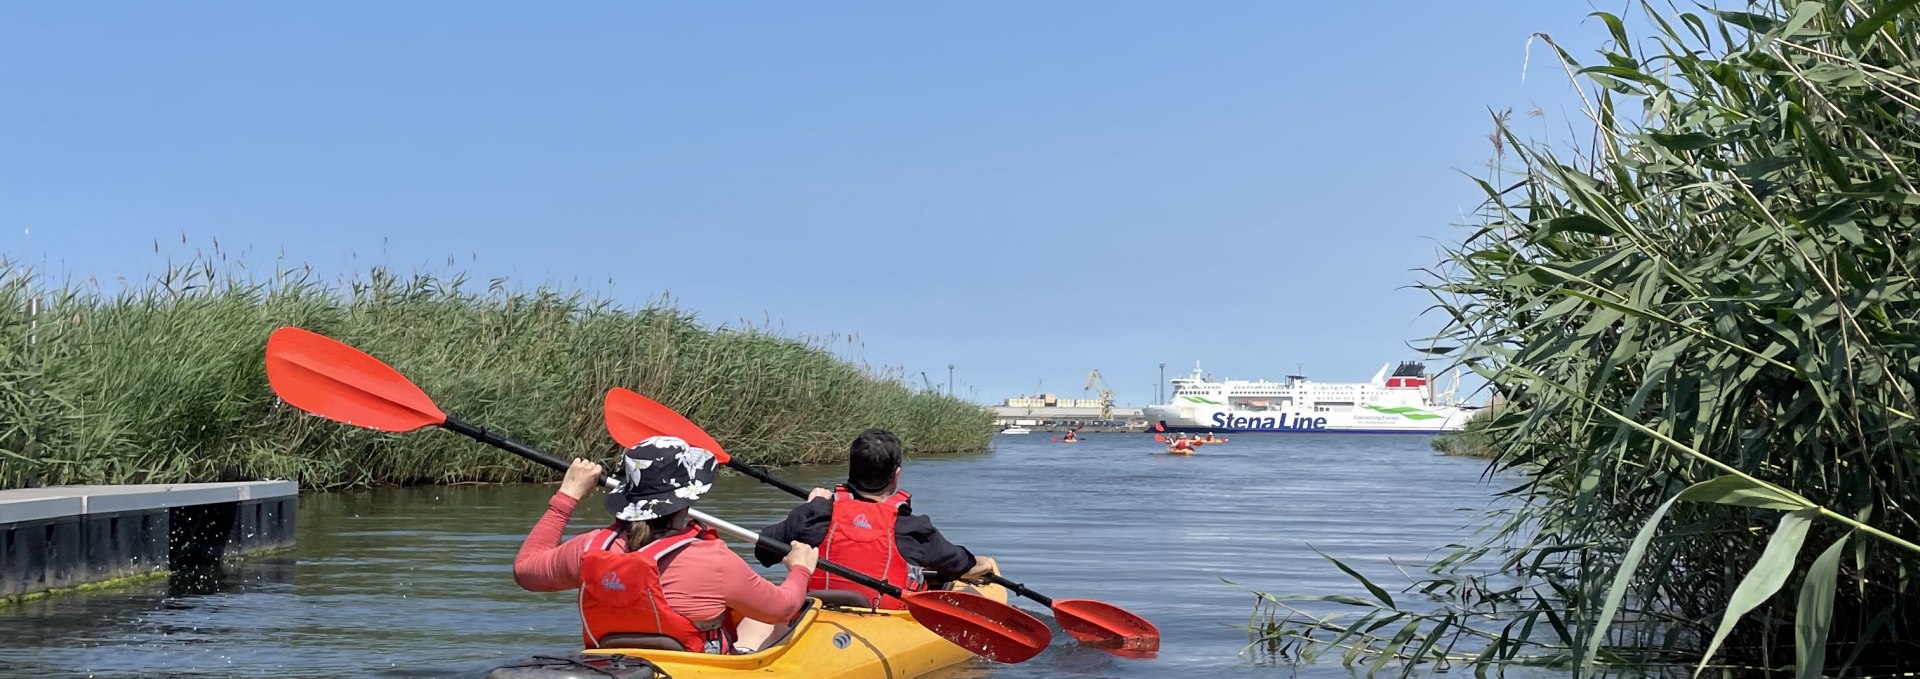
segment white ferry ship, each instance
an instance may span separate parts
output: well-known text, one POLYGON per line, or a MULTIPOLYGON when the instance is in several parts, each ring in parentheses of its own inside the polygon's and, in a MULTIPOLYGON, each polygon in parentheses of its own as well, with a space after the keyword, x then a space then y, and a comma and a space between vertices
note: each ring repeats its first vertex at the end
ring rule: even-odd
POLYGON ((1227 380, 1217 382, 1203 375, 1197 364, 1192 376, 1169 380, 1173 390, 1169 403, 1145 407, 1145 420, 1169 432, 1372 433, 1433 434, 1462 429, 1475 408, 1457 402, 1452 393, 1437 396, 1433 382, 1420 362, 1403 362, 1390 373, 1388 363, 1367 383, 1319 383, 1300 375, 1289 375, 1287 382, 1227 380))

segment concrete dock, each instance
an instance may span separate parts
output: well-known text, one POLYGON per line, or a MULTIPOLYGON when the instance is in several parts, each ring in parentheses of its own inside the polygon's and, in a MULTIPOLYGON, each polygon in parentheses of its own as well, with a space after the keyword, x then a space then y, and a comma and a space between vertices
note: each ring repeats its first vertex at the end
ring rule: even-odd
POLYGON ((293 481, 43 487, 0 491, 0 602, 36 593, 149 574, 204 567, 227 557, 293 545, 298 487, 293 481))
POLYGON ((1002 406, 990 406, 996 430, 1018 425, 1034 431, 1059 431, 1076 430, 1084 432, 1145 432, 1150 424, 1144 419, 1143 409, 1135 407, 1115 407, 1103 414, 1100 407, 1068 406, 1002 406))

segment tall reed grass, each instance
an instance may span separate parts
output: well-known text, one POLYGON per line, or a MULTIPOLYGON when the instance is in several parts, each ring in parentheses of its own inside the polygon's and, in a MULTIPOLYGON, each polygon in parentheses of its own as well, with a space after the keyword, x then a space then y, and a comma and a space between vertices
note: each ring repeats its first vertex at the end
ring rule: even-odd
POLYGON ((586 294, 546 288, 520 293, 495 280, 484 292, 471 291, 462 276, 400 275, 378 267, 338 284, 323 283, 306 268, 283 269, 260 282, 210 256, 199 256, 142 284, 109 294, 90 284, 43 289, 25 267, 0 262, 0 488, 77 483, 167 482, 291 478, 310 488, 403 484, 550 480, 552 472, 447 433, 380 435, 312 417, 277 402, 264 378, 263 351, 269 332, 282 325, 298 325, 337 338, 388 362, 423 387, 449 412, 564 454, 609 460, 617 448, 605 432, 599 402, 608 387, 624 386, 656 398, 701 424, 738 456, 762 465, 840 461, 852 436, 869 425, 894 429, 914 454, 982 450, 991 436, 990 416, 977 405, 907 386, 903 375, 856 364, 834 353, 854 340, 787 337, 763 327, 708 328, 667 303, 632 310, 586 294))
POLYGON ((1333 652, 1375 670, 1442 664, 1538 663, 1583 674, 1662 667, 1675 674, 1865 676, 1915 668, 1920 652, 1920 441, 1915 394, 1920 388, 1920 186, 1920 11, 1913 0, 1755 1, 1743 11, 1681 11, 1677 6, 1642 4, 1632 21, 1598 12, 1615 41, 1592 66, 1558 52, 1581 89, 1592 137, 1561 144, 1523 139, 1502 118, 1494 139, 1503 171, 1480 183, 1487 196, 1479 223, 1427 284, 1453 322, 1439 349, 1473 366, 1511 400, 1488 428, 1496 468, 1524 477, 1475 543, 1454 546, 1396 603, 1378 583, 1364 582, 1371 597, 1339 598, 1356 616, 1309 616, 1298 598, 1264 596, 1257 641, 1311 657, 1333 652))

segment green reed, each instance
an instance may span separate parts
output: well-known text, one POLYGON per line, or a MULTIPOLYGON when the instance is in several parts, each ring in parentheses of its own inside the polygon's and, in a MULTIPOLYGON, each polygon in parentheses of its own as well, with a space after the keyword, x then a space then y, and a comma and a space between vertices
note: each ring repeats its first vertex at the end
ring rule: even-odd
POLYGON ((893 429, 915 454, 983 450, 991 434, 990 415, 977 405, 910 387, 898 371, 881 372, 837 355, 858 350, 855 339, 786 337, 761 326, 706 328, 691 314, 663 303, 632 310, 586 294, 546 288, 513 292, 501 280, 476 293, 459 274, 402 276, 378 267, 337 284, 322 282, 306 268, 284 268, 260 280, 204 255, 130 288, 110 294, 91 284, 44 289, 23 266, 0 264, 0 488, 79 483, 131 483, 290 478, 309 488, 402 484, 552 480, 552 472, 448 433, 378 434, 316 418, 279 403, 264 379, 264 344, 272 329, 292 324, 335 337, 386 361, 416 382, 450 412, 564 454, 608 461, 618 449, 605 432, 599 403, 608 387, 624 386, 655 398, 702 424, 736 455, 761 465, 839 461, 855 433, 871 425, 893 429))
POLYGON ((1869 676, 1910 665, 1920 654, 1920 432, 1915 425, 1920 377, 1920 245, 1914 236, 1920 213, 1920 4, 1912 0, 1779 1, 1730 12, 1642 4, 1634 37, 1621 17, 1597 13, 1615 39, 1594 65, 1557 52, 1580 90, 1592 136, 1572 145, 1522 139, 1498 116, 1496 173, 1480 183, 1487 196, 1477 225, 1425 284, 1452 321, 1437 350, 1475 368, 1509 403, 1480 433, 1491 442, 1492 466, 1525 480, 1502 493, 1477 542, 1454 546, 1395 603, 1383 587, 1361 578, 1372 597, 1264 597, 1259 607, 1285 622, 1253 630, 1257 641, 1281 640, 1310 657, 1333 652, 1373 670, 1441 665, 1540 664, 1574 671, 1736 675, 1869 676), (1350 606, 1351 616, 1318 617, 1309 607, 1350 606))

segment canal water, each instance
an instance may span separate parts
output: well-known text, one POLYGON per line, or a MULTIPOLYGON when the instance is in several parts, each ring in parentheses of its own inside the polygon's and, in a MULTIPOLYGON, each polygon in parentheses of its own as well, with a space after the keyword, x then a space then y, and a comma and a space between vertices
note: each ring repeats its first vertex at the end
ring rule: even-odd
MULTIPOLYGON (((1312 550, 1333 555, 1397 592, 1407 577, 1445 554, 1439 547, 1463 539, 1491 494, 1484 461, 1437 455, 1422 436, 1240 435, 1188 457, 1169 456, 1147 435, 1095 434, 1069 445, 1038 434, 997 436, 991 453, 910 459, 902 483, 951 540, 998 559, 1005 574, 1055 598, 1100 598, 1144 615, 1163 630, 1163 647, 1153 659, 1124 659, 1077 647, 1062 633, 1046 653, 1018 666, 976 661, 936 676, 967 678, 1237 676, 1351 677, 1335 660, 1293 668, 1244 650, 1254 589, 1293 594, 1365 594, 1365 590, 1312 550)), ((181 579, 128 589, 61 596, 0 609, 0 664, 9 676, 311 676, 478 677, 491 667, 539 654, 561 654, 579 646, 579 632, 572 594, 522 592, 511 579, 510 561, 556 484, 417 488, 302 495, 296 549, 244 561, 215 578, 181 579)), ((778 520, 796 500, 731 474, 699 506, 713 515, 757 528, 778 520)), ((780 472, 800 485, 828 485, 845 474, 841 468, 801 467, 780 472)), ((595 500, 574 520, 569 536, 599 526, 608 518, 595 500)), ((1015 598, 1023 608, 1047 618, 1039 605, 1015 598)))

